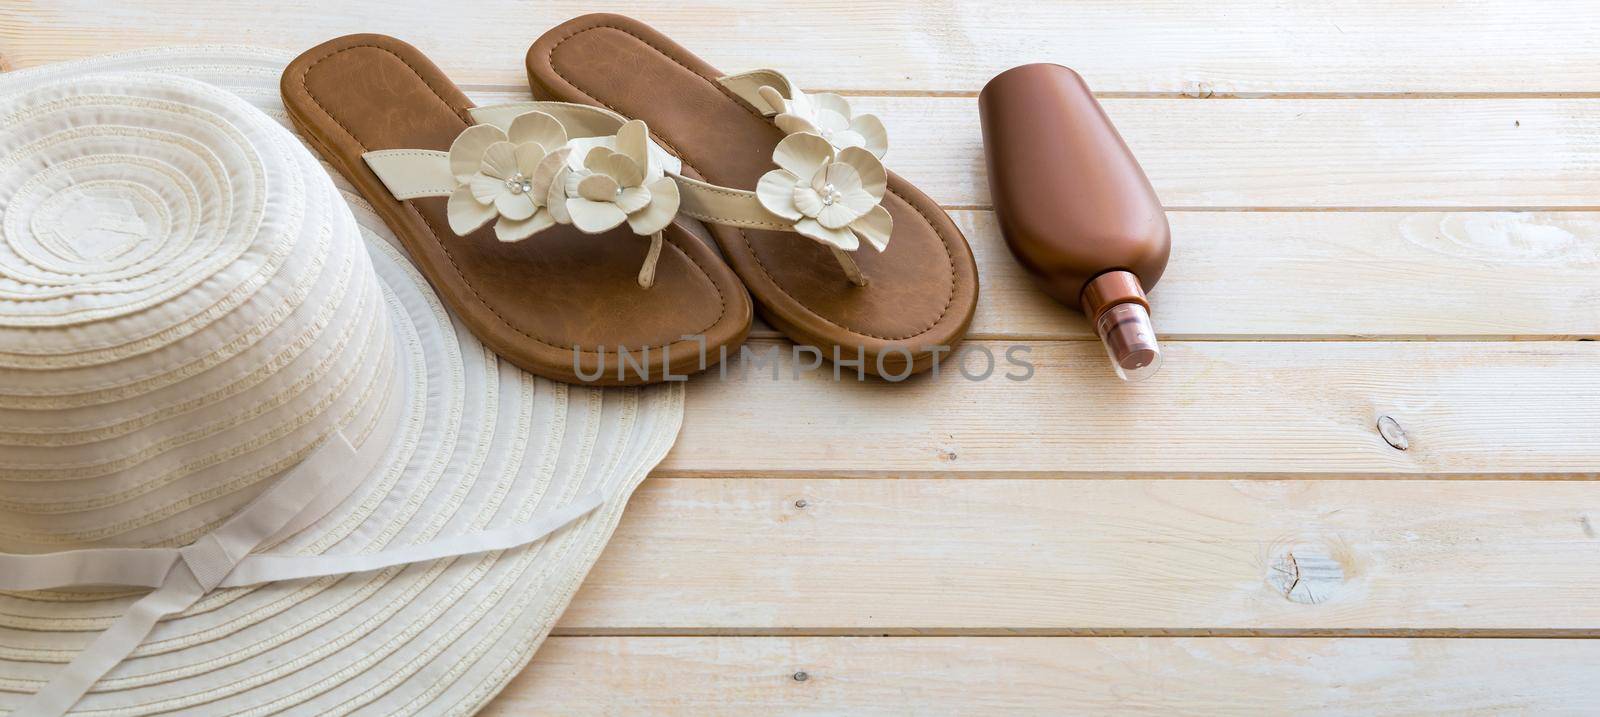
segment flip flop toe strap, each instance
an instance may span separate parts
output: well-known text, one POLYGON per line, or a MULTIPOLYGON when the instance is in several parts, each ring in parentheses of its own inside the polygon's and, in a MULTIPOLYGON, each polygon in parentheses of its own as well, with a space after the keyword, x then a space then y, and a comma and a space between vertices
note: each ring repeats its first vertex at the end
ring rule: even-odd
POLYGON ((681 170, 681 163, 650 140, 647 126, 599 108, 556 102, 524 102, 473 109, 474 124, 458 135, 448 151, 396 149, 367 152, 362 157, 397 200, 448 196, 447 213, 451 231, 464 237, 493 222, 497 239, 506 242, 519 242, 556 225, 569 225, 589 234, 602 234, 625 224, 634 234, 652 239, 638 281, 646 288, 652 285, 665 229, 679 211, 679 187, 667 174, 681 170))
MULTIPOLYGON (((680 212, 701 221, 747 228, 793 232, 828 246, 853 284, 866 285, 866 280, 847 253, 866 245, 882 253, 887 247, 894 223, 882 205, 888 177, 878 155, 864 145, 835 146, 834 140, 853 137, 835 131, 833 141, 813 131, 791 132, 774 150, 775 169, 763 176, 754 191, 718 186, 683 176, 681 161, 651 140, 646 124, 600 108, 558 102, 523 102, 472 109, 475 123, 456 137, 449 150, 395 149, 366 152, 362 157, 395 198, 448 197, 447 215, 452 232, 464 237, 493 222, 498 240, 518 242, 557 225, 571 226, 593 235, 627 224, 632 233, 652 239, 637 280, 642 287, 652 287, 665 229, 680 212)), ((757 100, 783 109, 771 84, 752 85, 757 100)), ((790 83, 770 70, 748 75, 749 83, 790 83)))
POLYGON ((875 115, 854 113, 845 98, 833 93, 806 94, 778 70, 760 69, 720 78, 720 84, 774 122, 787 136, 776 148, 773 159, 779 168, 763 176, 754 194, 765 209, 791 223, 793 231, 828 246, 853 284, 866 285, 866 279, 845 252, 858 250, 864 242, 880 253, 886 249, 892 232, 892 217, 881 205, 887 185, 887 173, 880 162, 888 149, 887 130, 875 115))
POLYGON ((835 93, 805 93, 780 71, 769 69, 758 69, 718 79, 723 86, 770 118, 788 134, 809 133, 823 137, 838 150, 854 147, 864 148, 881 160, 887 152, 888 140, 885 126, 877 116, 867 113, 855 114, 846 99, 835 93))

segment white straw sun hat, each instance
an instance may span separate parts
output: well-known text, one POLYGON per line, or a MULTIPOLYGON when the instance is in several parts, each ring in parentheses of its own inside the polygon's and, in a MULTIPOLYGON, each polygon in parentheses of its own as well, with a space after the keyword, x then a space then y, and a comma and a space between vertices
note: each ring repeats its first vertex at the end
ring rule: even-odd
POLYGON ((342 190, 288 130, 275 87, 288 56, 236 47, 138 52, 0 75, 0 714, 458 714, 476 711, 525 665, 613 531, 629 493, 670 447, 682 419, 683 386, 605 390, 552 384, 500 362, 453 321, 362 200, 342 190))

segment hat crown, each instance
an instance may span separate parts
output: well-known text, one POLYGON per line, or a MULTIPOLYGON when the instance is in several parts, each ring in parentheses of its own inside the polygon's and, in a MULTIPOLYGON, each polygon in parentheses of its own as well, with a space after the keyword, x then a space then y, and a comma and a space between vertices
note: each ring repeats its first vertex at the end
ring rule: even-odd
POLYGON ((226 519, 337 429, 358 441, 395 430, 379 417, 392 398, 394 365, 385 300, 352 216, 325 173, 286 129, 234 95, 193 80, 153 75, 85 75, 14 90, 0 86, 0 125, 0 552, 43 552, 95 545, 181 545, 226 519))

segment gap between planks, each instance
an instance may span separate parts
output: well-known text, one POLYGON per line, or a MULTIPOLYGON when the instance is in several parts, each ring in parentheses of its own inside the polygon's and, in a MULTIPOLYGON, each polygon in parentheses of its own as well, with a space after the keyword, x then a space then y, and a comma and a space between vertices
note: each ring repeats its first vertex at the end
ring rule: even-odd
POLYGON ((840 714, 862 715, 1181 714, 1365 714, 1377 709, 1406 714, 1595 714, 1600 708, 1591 666, 1600 656, 1600 644, 1590 640, 1121 638, 871 638, 839 637, 747 638, 555 637, 485 711, 487 717, 534 714, 791 715, 840 714))
MULTIPOLYGON (((1417 205, 1413 206, 1340 206, 1318 207, 1282 206, 1178 206, 1162 207, 1167 214, 1181 213, 1190 214, 1221 213, 1331 213, 1416 213, 1420 212, 1503 213, 1564 212, 1600 212, 1600 205, 1417 205)), ((960 211, 993 211, 993 204, 939 204, 947 212, 960 211)))
POLYGON ((1517 629, 1381 629, 1357 628, 1252 629, 1151 627, 1147 628, 947 628, 943 627, 899 628, 816 627, 794 628, 728 627, 690 628, 608 627, 554 628, 551 637, 664 637, 669 638, 732 637, 764 638, 779 637, 853 637, 918 638, 979 637, 1010 638, 1205 638, 1280 639, 1366 638, 1379 639, 1600 639, 1600 628, 1584 629, 1539 628, 1517 629))
MULTIPOLYGON (((1096 91, 1091 92, 1098 100, 1123 99, 1220 101, 1237 100, 1428 100, 1432 99, 1461 100, 1600 99, 1600 91, 1536 92, 1507 91, 1499 92, 1276 92, 1251 93, 1247 92, 1199 94, 1189 91, 1154 92, 1096 91)), ((955 90, 856 89, 821 87, 801 87, 805 93, 833 93, 849 97, 900 98, 977 99, 979 91, 955 90)), ((467 93, 512 93, 524 91, 524 86, 493 83, 459 83, 458 88, 467 93)))
MULTIPOLYGON (((1224 93, 1198 94, 1187 91, 1150 92, 1092 91, 1093 95, 1099 100, 1116 99, 1186 100, 1208 101, 1249 100, 1414 100, 1445 99, 1449 100, 1590 99, 1600 98, 1600 92, 1583 91, 1565 92, 1521 92, 1515 91, 1493 92, 1306 92, 1224 93)), ((943 98, 976 99, 980 92, 970 90, 934 91, 820 88, 801 88, 807 93, 828 92, 856 97, 909 98, 943 98)), ((482 85, 483 90, 504 90, 507 85, 482 85)))
POLYGON ((1558 482, 1600 482, 1600 468, 1595 472, 1556 472, 1488 473, 1437 471, 1428 473, 1378 472, 1367 474, 1341 472, 1216 472, 1151 471, 1134 473, 1112 470, 1011 471, 1007 470, 909 470, 891 472, 864 470, 764 469, 760 475, 752 475, 746 470, 709 470, 658 468, 649 473, 649 478, 660 480, 724 480, 735 477, 744 481, 781 481, 811 479, 889 480, 909 481, 932 480, 996 481, 1005 480, 1034 481, 1089 480, 1206 481, 1230 482, 1241 481, 1270 482, 1345 481, 1429 481, 1452 482, 1513 481, 1531 483, 1558 482))
POLYGON ((729 73, 760 67, 781 67, 807 86, 912 90, 972 90, 1007 66, 1047 60, 1076 67, 1096 86, 1108 91, 1197 95, 1271 94, 1277 92, 1382 94, 1413 92, 1595 91, 1592 3, 1576 0, 1534 3, 1474 2, 1470 12, 1439 2, 1287 3, 1229 0, 1200 4, 1171 0, 1050 2, 999 0, 978 4, 918 1, 829 4, 798 14, 790 4, 768 0, 644 4, 622 0, 548 0, 536 4, 498 0, 453 4, 287 0, 270 4, 232 0, 197 5, 176 0, 125 0, 96 13, 66 13, 43 3, 24 3, 0 19, 0 42, 23 61, 36 62, 140 45, 244 41, 301 49, 346 32, 387 32, 413 41, 466 82, 491 83, 520 82, 522 53, 539 33, 579 13, 607 10, 633 14, 729 73))

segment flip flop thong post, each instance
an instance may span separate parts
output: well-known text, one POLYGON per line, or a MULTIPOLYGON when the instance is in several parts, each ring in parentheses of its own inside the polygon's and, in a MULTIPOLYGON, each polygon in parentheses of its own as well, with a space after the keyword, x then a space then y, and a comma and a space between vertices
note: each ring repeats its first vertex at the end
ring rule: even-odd
POLYGON ((603 107, 647 123, 658 143, 682 161, 685 213, 704 219, 726 258, 755 299, 765 319, 799 343, 816 346, 832 361, 863 361, 867 370, 893 379, 927 369, 965 334, 975 308, 978 290, 975 262, 963 235, 934 201, 878 163, 888 146, 882 123, 870 115, 852 115, 844 99, 828 94, 806 95, 776 71, 766 69, 727 76, 649 26, 620 15, 593 13, 561 24, 534 42, 525 59, 532 89, 537 97, 603 107), (730 222, 713 212, 731 191, 760 200, 760 210, 730 222))
POLYGON ((365 34, 337 38, 305 52, 285 69, 280 88, 291 119, 307 140, 367 198, 397 235, 442 298, 487 346, 521 368, 554 380, 601 385, 651 384, 704 369, 747 335, 752 314, 748 295, 734 274, 706 244, 675 223, 678 193, 657 160, 676 161, 658 148, 646 151, 646 130, 609 112, 545 102, 478 108, 419 51, 394 37, 365 34), (569 200, 556 201, 559 180, 574 174, 561 160, 604 155, 606 178, 595 178, 569 200), (599 201, 585 200, 607 182, 614 191, 599 201))

